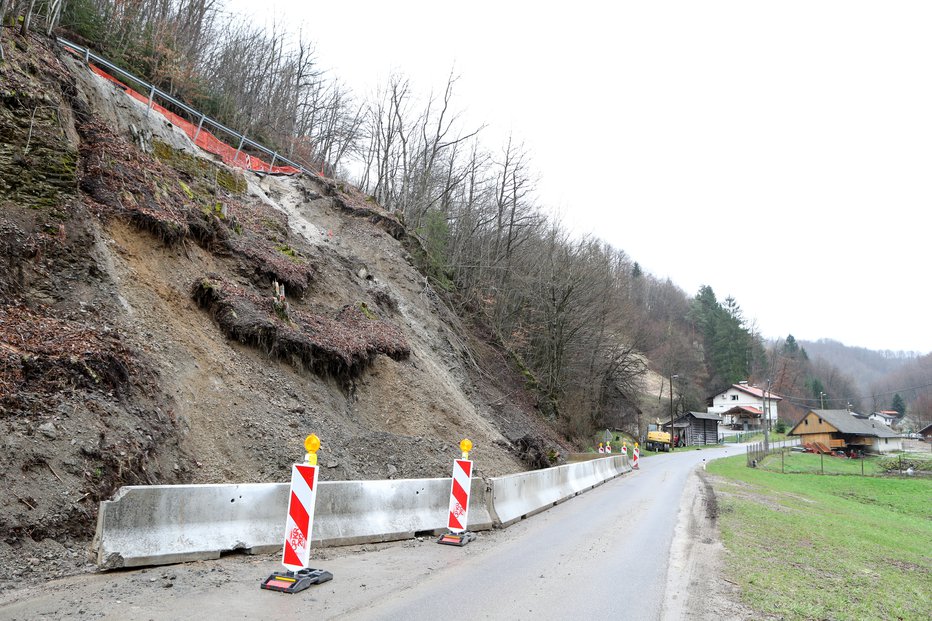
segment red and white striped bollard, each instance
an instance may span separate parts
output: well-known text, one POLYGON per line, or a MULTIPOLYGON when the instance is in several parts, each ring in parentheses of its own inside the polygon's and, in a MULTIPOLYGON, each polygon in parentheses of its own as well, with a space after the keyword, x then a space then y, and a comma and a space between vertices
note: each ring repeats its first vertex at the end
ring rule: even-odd
POLYGON ((329 571, 308 568, 318 478, 317 453, 320 447, 320 440, 314 433, 305 439, 305 447, 307 451, 305 458, 306 464, 293 464, 283 548, 282 564, 288 571, 273 573, 259 586, 264 589, 288 593, 295 593, 303 590, 314 584, 330 581, 333 577, 329 571))
POLYGON ((472 447, 472 442, 465 438, 460 444, 462 459, 454 459, 447 527, 449 532, 438 539, 438 543, 462 547, 475 538, 475 534, 467 530, 469 498, 471 486, 471 477, 473 462, 468 459, 468 454, 472 447))

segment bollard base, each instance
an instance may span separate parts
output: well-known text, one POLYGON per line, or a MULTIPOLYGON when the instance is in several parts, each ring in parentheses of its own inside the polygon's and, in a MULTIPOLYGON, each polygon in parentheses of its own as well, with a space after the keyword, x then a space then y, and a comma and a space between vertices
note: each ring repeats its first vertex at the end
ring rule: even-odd
POLYGON ((280 592, 293 594, 304 590, 315 584, 323 583, 333 579, 333 574, 325 570, 319 569, 305 568, 295 572, 289 571, 273 573, 260 584, 261 589, 271 590, 280 592))
POLYGON ((438 544, 450 545, 455 546, 462 547, 466 545, 471 541, 476 540, 476 534, 469 531, 465 531, 460 533, 448 533, 441 536, 437 541, 438 544))

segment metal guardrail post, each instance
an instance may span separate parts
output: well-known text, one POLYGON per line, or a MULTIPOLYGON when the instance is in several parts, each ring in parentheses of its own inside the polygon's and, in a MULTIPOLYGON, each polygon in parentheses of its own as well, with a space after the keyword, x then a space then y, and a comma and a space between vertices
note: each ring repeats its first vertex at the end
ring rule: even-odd
POLYGON ((206 118, 206 115, 202 114, 195 133, 193 137, 192 141, 196 143, 198 137, 201 131, 204 122, 206 118))
POLYGON ((234 164, 236 162, 242 149, 244 143, 246 139, 245 135, 241 135, 240 138, 241 138, 235 155, 233 159, 234 164))
POLYGON ((146 114, 148 115, 151 110, 153 106, 153 102, 156 90, 155 86, 150 85, 150 89, 149 98, 147 104, 147 110, 146 114))

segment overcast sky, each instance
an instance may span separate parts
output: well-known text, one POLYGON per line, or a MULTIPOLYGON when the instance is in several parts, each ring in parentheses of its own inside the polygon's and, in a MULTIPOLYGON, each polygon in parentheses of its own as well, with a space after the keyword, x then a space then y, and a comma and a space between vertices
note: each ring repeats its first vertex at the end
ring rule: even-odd
POLYGON ((691 296, 705 283, 722 299, 731 294, 766 338, 829 339, 873 349, 932 351, 930 260, 932 189, 932 2, 782 1, 517 2, 508 0, 359 2, 351 0, 317 3, 229 0, 233 11, 251 4, 316 40, 320 64, 363 96, 394 71, 406 74, 421 92, 440 89, 452 67, 460 77, 455 99, 468 121, 488 124, 483 143, 495 150, 510 131, 526 145, 540 176, 539 201, 575 232, 591 232, 624 251, 656 277, 669 278, 691 296))

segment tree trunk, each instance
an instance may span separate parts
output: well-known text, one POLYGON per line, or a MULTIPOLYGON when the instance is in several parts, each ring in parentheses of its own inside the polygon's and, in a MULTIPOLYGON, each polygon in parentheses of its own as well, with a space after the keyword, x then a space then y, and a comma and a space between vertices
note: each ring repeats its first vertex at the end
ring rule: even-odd
POLYGON ((28 33, 31 22, 32 15, 36 0, 30 0, 29 4, 24 16, 23 21, 22 27, 20 32, 21 36, 26 37, 28 33))
POLYGON ((8 8, 9 8, 10 0, 0 0, 0 62, 5 61, 4 50, 3 52, 2 40, 3 26, 8 8))

